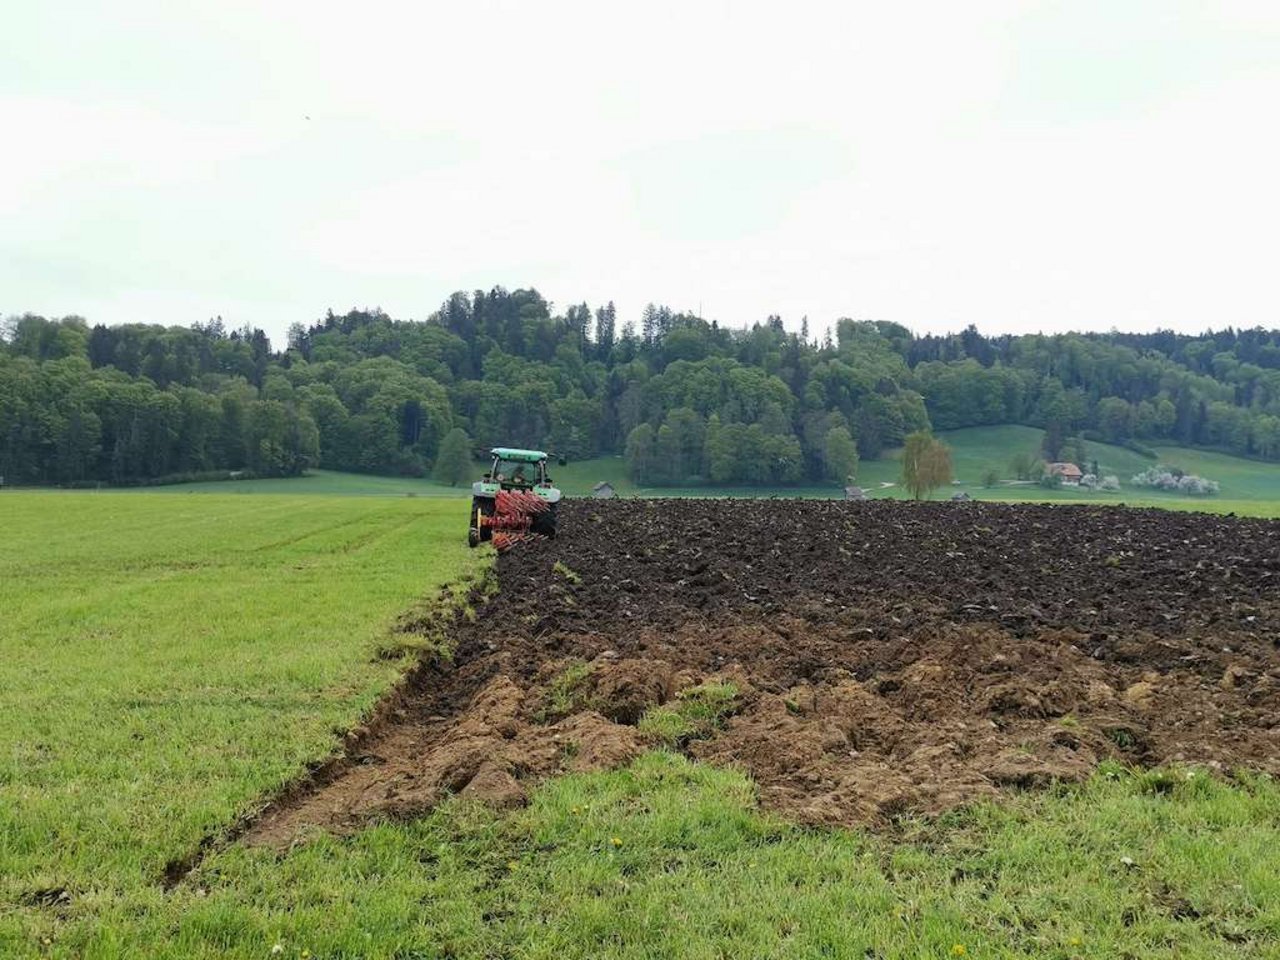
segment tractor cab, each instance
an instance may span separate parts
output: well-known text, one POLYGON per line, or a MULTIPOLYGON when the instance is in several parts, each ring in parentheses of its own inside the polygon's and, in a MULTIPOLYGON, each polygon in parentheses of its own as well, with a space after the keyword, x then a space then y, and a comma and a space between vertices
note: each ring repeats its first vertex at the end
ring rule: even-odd
POLYGON ((489 471, 473 484, 473 499, 468 542, 473 546, 491 539, 501 551, 522 540, 555 536, 557 507, 562 493, 553 486, 546 469, 548 456, 544 451, 497 447, 489 451, 492 461, 489 471))
POLYGON ((550 487, 551 480, 546 471, 547 455, 539 451, 514 450, 507 448, 496 448, 491 451, 492 463, 490 470, 484 476, 483 480, 498 484, 504 489, 526 489, 536 487, 550 487))

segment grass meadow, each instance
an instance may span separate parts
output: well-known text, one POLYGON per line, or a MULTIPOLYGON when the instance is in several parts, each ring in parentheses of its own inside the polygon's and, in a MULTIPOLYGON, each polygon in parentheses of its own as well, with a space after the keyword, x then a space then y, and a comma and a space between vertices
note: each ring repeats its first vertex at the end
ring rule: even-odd
POLYGON ((0 495, 0 895, 0 956, 11 956, 32 924, 49 936, 71 919, 154 890, 168 862, 188 856, 205 837, 220 833, 314 761, 332 752, 338 740, 404 668, 404 662, 374 658, 399 613, 446 582, 473 571, 480 558, 465 547, 466 505, 458 500, 408 500, 6 492, 0 495))
POLYGON ((626 769, 549 781, 523 810, 501 814, 454 799, 416 822, 377 824, 349 838, 319 837, 282 855, 223 841, 237 820, 325 756, 408 663, 379 658, 398 614, 448 582, 476 575, 487 554, 465 548, 466 504, 449 498, 2 492, 0 504, 0 956, 79 958, 615 958, 1280 957, 1280 785, 1261 776, 1222 780, 1194 770, 1136 771, 1109 765, 1084 786, 1019 793, 930 821, 904 821, 888 832, 799 829, 760 812, 747 778, 657 750, 626 769), (211 839, 200 865, 171 890, 163 883, 167 863, 192 854, 211 839))

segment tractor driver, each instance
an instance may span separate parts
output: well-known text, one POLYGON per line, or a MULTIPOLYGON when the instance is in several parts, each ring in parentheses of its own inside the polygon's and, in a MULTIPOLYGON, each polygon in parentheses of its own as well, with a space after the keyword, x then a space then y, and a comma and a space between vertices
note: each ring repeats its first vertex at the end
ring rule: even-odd
POLYGON ((523 464, 518 464, 514 470, 511 479, 513 483, 520 485, 527 485, 527 481, 525 476, 523 464))

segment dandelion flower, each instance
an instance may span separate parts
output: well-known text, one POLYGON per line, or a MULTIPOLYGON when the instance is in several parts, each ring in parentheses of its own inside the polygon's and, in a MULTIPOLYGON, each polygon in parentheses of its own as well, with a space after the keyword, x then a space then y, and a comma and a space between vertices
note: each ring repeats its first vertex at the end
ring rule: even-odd
POLYGON ((957 957, 962 957, 967 955, 967 949, 964 944, 956 943, 951 947, 951 955, 957 957))
POLYGON ((616 836, 611 838, 611 844, 615 847, 620 847, 622 844, 622 839, 616 836))
POLYGON ((284 950, 283 944, 277 941, 271 948, 270 953, 274 956, 282 954, 284 950))

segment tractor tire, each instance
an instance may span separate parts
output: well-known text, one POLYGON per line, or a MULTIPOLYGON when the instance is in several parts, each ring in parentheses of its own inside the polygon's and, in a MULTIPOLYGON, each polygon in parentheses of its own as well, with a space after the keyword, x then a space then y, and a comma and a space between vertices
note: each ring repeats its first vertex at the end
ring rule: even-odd
POLYGON ((492 539, 492 529, 481 525, 480 518, 492 515, 495 509, 494 501, 490 498, 476 497, 472 501, 471 516, 471 523, 468 534, 468 545, 473 548, 492 539))

